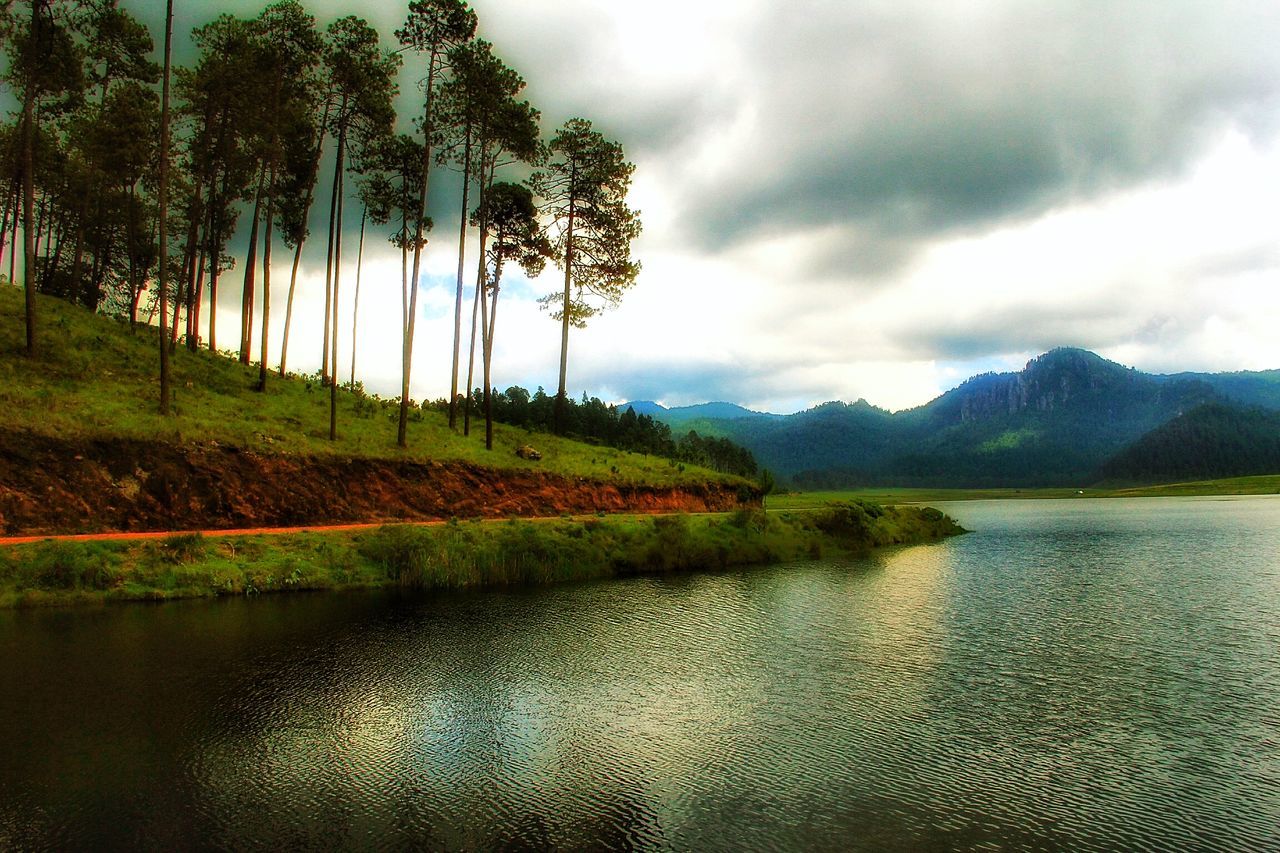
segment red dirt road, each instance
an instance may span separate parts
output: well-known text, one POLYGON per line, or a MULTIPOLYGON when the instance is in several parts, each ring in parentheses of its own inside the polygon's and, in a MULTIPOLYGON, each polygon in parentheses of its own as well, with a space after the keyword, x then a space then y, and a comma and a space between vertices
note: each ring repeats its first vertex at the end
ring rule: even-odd
MULTIPOLYGON (((371 529, 387 525, 438 526, 446 524, 446 520, 395 520, 325 525, 197 530, 128 532, 110 532, 83 534, 53 534, 0 537, 0 547, 35 543, 49 540, 64 541, 134 541, 164 538, 177 535, 199 534, 211 537, 230 537, 260 535, 280 535, 307 532, 335 532, 371 529)), ((547 522, 565 519, 586 519, 598 517, 594 514, 524 517, 515 520, 530 522, 547 522)), ((630 516, 687 515, 717 515, 722 513, 712 512, 660 512, 623 513, 630 516)), ((506 518, 474 519, 483 523, 500 523, 514 519, 506 518)))
POLYGON ((0 537, 0 546, 27 544, 49 540, 66 541, 120 541, 160 539, 176 535, 199 534, 212 537, 222 537, 287 534, 306 532, 328 532, 347 531, 376 528, 388 524, 412 524, 416 526, 433 526, 445 524, 442 520, 395 522, 374 522, 313 526, 308 526, 174 531, 122 532, 108 532, 102 533, 0 537))

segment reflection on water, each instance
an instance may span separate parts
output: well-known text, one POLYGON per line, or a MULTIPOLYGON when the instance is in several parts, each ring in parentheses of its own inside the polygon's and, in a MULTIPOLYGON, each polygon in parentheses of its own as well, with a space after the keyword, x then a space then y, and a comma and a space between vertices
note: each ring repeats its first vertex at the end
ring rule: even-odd
POLYGON ((946 508, 976 533, 941 545, 895 550, 856 562, 800 564, 736 573, 587 584, 520 592, 437 596, 325 595, 0 615, 0 847, 300 847, 810 849, 949 847, 1240 848, 1280 846, 1280 499, 1241 500, 1063 501, 956 504, 946 508))

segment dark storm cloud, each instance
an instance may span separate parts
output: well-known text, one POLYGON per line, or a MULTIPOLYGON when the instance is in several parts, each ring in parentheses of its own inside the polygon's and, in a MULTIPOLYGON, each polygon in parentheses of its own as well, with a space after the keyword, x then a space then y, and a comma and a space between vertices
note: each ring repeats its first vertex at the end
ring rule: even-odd
POLYGON ((752 85, 744 88, 755 126, 749 148, 738 152, 732 179, 697 185, 681 221, 703 248, 719 249, 759 237, 835 226, 854 234, 891 236, 897 244, 883 257, 863 260, 872 270, 889 269, 911 253, 903 246, 1038 213, 1112 190, 1174 175, 1228 126, 1269 138, 1280 93, 1280 17, 1271 3, 1128 3, 980 3, 949 8, 943 21, 937 4, 809 4, 780 7, 759 25, 757 41, 744 50, 755 59, 752 85))
POLYGON ((549 137, 570 117, 585 117, 607 136, 622 141, 629 158, 665 157, 697 136, 705 127, 729 119, 732 104, 725 79, 673 80, 660 78, 664 57, 652 57, 653 75, 623 80, 604 70, 614 67, 618 36, 624 38, 606 5, 585 3, 502 3, 495 0, 482 0, 473 4, 480 16, 480 36, 493 42, 497 53, 526 79, 525 95, 542 111, 544 133, 549 137))

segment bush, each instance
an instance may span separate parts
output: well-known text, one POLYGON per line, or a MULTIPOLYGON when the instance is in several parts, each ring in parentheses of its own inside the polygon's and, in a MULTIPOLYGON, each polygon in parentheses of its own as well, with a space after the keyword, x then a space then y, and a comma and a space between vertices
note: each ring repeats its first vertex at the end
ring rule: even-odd
POLYGON ((734 511, 730 517, 729 522, 732 526, 742 530, 750 530, 760 534, 767 528, 767 516, 763 510, 755 508, 744 507, 734 511))
POLYGON ((65 590, 80 589, 106 590, 118 585, 122 577, 118 555, 109 548, 98 544, 62 541, 45 541, 34 546, 26 562, 29 566, 29 584, 40 588, 65 590))
POLYGON ((379 528, 364 538, 359 549, 361 555, 381 566, 389 579, 405 585, 422 585, 425 580, 430 556, 429 540, 423 531, 407 525, 387 525, 379 528))
POLYGON ((871 531, 873 519, 877 518, 883 514, 883 508, 873 504, 867 504, 861 501, 851 501, 843 503, 835 503, 815 513, 813 517, 814 526, 829 536, 852 544, 870 544, 872 539, 871 531))
POLYGON ((159 541, 157 548, 160 558, 165 562, 177 565, 193 563, 204 558, 207 552, 207 543, 200 532, 186 534, 174 534, 159 541))

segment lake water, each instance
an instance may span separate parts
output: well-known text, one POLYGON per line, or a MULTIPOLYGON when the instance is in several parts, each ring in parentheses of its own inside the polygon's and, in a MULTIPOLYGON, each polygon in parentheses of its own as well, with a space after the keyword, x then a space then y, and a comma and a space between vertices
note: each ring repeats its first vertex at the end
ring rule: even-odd
POLYGON ((891 550, 857 561, 804 563, 745 571, 466 595, 323 594, 66 611, 0 613, 0 849, 47 848, 810 849, 1280 849, 1280 498, 1262 498, 974 502, 944 507, 975 533, 942 544, 891 550))

